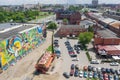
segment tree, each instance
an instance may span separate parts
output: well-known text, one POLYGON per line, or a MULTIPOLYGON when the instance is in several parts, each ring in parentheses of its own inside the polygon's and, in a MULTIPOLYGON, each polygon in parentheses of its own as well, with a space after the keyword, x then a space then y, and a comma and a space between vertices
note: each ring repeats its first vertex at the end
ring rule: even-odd
POLYGON ((68 19, 64 18, 63 20, 63 24, 68 24, 68 19))
POLYGON ((89 26, 88 28, 88 32, 94 32, 93 27, 94 26, 89 26))
POLYGON ((86 43, 87 44, 90 42, 93 37, 93 33, 91 32, 83 32, 85 33, 80 33, 79 36, 79 41, 83 47, 86 47, 86 43))
POLYGON ((57 29, 57 27, 56 23, 52 22, 48 24, 48 29, 57 29))
POLYGON ((4 22, 4 21, 6 18, 4 14, 5 13, 0 12, 0 22, 4 22))

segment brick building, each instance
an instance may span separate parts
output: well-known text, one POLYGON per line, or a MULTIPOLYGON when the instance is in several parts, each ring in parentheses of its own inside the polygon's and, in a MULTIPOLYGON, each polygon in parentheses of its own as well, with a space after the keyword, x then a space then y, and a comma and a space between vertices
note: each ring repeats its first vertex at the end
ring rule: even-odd
POLYGON ((56 35, 60 37, 72 37, 77 36, 82 32, 86 32, 88 30, 86 28, 79 25, 62 25, 58 31, 57 31, 56 35))
POLYGON ((64 18, 68 19, 69 23, 72 24, 79 24, 81 19, 81 14, 79 12, 66 10, 59 10, 55 11, 56 13, 56 17, 57 21, 59 19, 66 19, 64 18))
POLYGON ((87 31, 89 26, 93 26, 94 24, 94 23, 88 20, 85 20, 81 21, 80 25, 60 25, 58 30, 57 31, 55 35, 59 37, 73 37, 77 36, 82 32, 86 32, 87 31))
POLYGON ((113 56, 117 56, 120 55, 120 44, 119 46, 120 42, 120 38, 104 38, 96 37, 98 38, 94 38, 94 47, 98 54, 104 56, 102 55, 106 56, 111 57, 113 56))

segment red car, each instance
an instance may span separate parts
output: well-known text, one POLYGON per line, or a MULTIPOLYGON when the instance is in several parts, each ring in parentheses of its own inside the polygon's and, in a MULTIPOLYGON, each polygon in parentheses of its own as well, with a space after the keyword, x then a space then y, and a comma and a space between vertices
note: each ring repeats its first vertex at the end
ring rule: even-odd
POLYGON ((74 72, 74 69, 71 69, 70 74, 70 76, 73 76, 74 72))
POLYGON ((108 78, 108 74, 104 73, 106 74, 103 74, 104 78, 104 80, 110 80, 108 78))

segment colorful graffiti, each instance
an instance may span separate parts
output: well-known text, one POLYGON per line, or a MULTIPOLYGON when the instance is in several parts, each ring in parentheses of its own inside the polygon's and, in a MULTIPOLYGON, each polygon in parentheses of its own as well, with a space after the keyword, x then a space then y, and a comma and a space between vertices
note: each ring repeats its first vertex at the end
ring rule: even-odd
POLYGON ((10 64, 11 61, 18 59, 18 57, 22 57, 24 54, 28 53, 28 52, 36 47, 41 44, 42 40, 43 40, 42 33, 42 29, 41 27, 37 27, 37 28, 32 29, 28 31, 22 33, 15 36, 13 36, 9 38, 2 41, 0 41, 0 60, 1 58, 0 62, 2 67, 7 66, 5 65, 10 64))

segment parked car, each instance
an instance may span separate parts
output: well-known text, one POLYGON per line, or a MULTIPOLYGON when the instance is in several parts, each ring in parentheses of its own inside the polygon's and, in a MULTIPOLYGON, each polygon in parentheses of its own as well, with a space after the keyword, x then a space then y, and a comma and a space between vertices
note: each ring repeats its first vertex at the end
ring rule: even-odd
POLYGON ((79 72, 78 69, 75 69, 74 76, 77 77, 79 76, 79 72))
POLYGON ((83 76, 85 77, 83 78, 87 78, 88 76, 87 72, 85 71, 83 76))
POLYGON ((111 65, 109 66, 119 66, 119 63, 115 62, 113 62, 109 64, 111 65))
POLYGON ((79 59, 80 58, 77 57, 73 58, 72 62, 73 61, 79 61, 79 59))
POLYGON ((57 38, 56 40, 55 38, 54 42, 58 42, 57 38))
POLYGON ((97 71, 96 67, 92 67, 92 71, 95 72, 97 71))
POLYGON ((81 77, 82 79, 83 75, 83 71, 80 71, 79 73, 79 77, 81 77))
POLYGON ((99 66, 97 69, 98 74, 99 73, 101 72, 101 68, 99 66))
POLYGON ((88 67, 88 71, 92 71, 92 67, 89 65, 88 67))
POLYGON ((74 72, 74 69, 71 69, 70 74, 70 76, 73 76, 74 72))
POLYGON ((98 78, 98 73, 96 72, 94 72, 93 75, 94 78, 98 78))
POLYGON ((103 75, 100 71, 99 75, 99 79, 101 80, 104 80, 103 75))
POLYGON ((110 73, 110 69, 106 68, 106 72, 109 73, 110 73))
POLYGON ((115 74, 115 70, 111 68, 110 67, 110 72, 113 74, 115 74))
POLYGON ((119 75, 120 75, 120 70, 116 70, 116 74, 119 75))
POLYGON ((77 45, 74 45, 74 49, 76 50, 77 49, 77 45))
POLYGON ((100 64, 100 61, 98 60, 91 60, 91 64, 100 64))
POLYGON ((104 80, 110 80, 108 78, 108 74, 105 73, 103 74, 104 80))
POLYGON ((77 55, 76 54, 72 54, 69 56, 73 57, 77 57, 77 55))
POLYGON ((87 66, 84 66, 83 69, 85 71, 87 71, 88 67, 87 69, 87 66))
POLYGON ((106 72, 106 69, 105 68, 101 68, 101 72, 104 73, 106 72))
POLYGON ((112 75, 109 74, 108 77, 109 80, 114 80, 112 75))
POLYGON ((114 80, 119 80, 119 77, 116 75, 114 75, 114 80))
POLYGON ((71 64, 71 69, 74 69, 75 67, 75 65, 73 64, 71 64))
POLYGON ((63 75, 64 77, 69 78, 70 77, 67 72, 64 72, 63 75))
POLYGON ((93 73, 91 72, 89 72, 88 75, 89 78, 92 78, 93 77, 93 73))
POLYGON ((79 69, 79 65, 77 63, 75 66, 75 69, 79 69))

